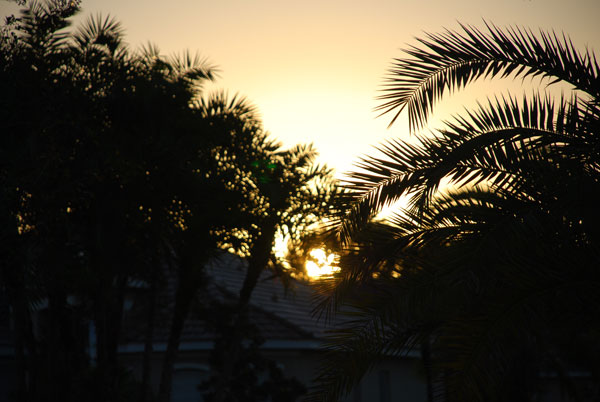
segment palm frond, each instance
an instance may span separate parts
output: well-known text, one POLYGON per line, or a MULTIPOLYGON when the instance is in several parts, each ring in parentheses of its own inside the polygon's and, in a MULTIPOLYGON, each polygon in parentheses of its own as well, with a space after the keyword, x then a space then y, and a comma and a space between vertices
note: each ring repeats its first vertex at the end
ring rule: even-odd
POLYGON ((79 11, 78 2, 53 2, 31 1, 26 8, 21 10, 21 15, 19 19, 19 31, 23 32, 22 42, 37 53, 42 57, 46 57, 59 51, 66 42, 69 35, 64 29, 68 27, 71 23, 69 19, 79 11))
POLYGON ((384 94, 378 98, 384 102, 377 109, 384 114, 393 112, 392 125, 404 108, 408 108, 409 127, 411 131, 417 130, 425 125, 433 108, 445 93, 450 93, 465 86, 476 79, 494 76, 505 77, 512 75, 523 78, 539 76, 551 78, 553 82, 566 82, 589 95, 597 102, 600 97, 600 69, 593 53, 589 49, 584 53, 578 52, 569 38, 543 32, 536 36, 531 31, 519 28, 513 28, 505 31, 486 23, 487 31, 485 32, 471 26, 461 25, 463 32, 450 31, 440 34, 427 34, 425 39, 418 39, 423 48, 412 47, 405 51, 411 58, 395 60, 383 90, 384 94))
MULTIPOLYGON (((497 379, 512 377, 505 375, 516 368, 511 365, 522 358, 521 349, 515 350, 510 345, 535 345, 535 340, 527 338, 533 331, 542 331, 546 324, 540 321, 557 290, 575 289, 569 297, 579 297, 582 285, 589 291, 596 286, 582 282, 578 274, 572 275, 563 271, 567 245, 564 237, 555 238, 556 222, 549 220, 545 208, 527 198, 515 199, 510 192, 489 192, 483 188, 450 193, 434 198, 431 208, 422 216, 398 215, 391 219, 392 225, 374 224, 354 238, 357 243, 342 260, 342 272, 330 287, 329 299, 320 307, 343 311, 349 308, 354 321, 333 337, 321 377, 322 385, 319 391, 337 396, 346 391, 377 361, 387 354, 400 354, 413 348, 432 334, 432 352, 437 360, 435 378, 444 378, 438 389, 446 395, 469 395, 471 400, 493 398, 493 391, 509 387, 497 379), (494 341, 498 336, 514 339, 507 349, 494 341), (454 375, 443 377, 446 369, 454 375), (386 339, 378 336, 387 331, 386 339), (562 249, 557 249, 555 244, 562 244, 562 249), (361 363, 349 363, 355 358, 361 363)), ((564 310, 577 309, 581 303, 564 299, 564 310)), ((588 260, 577 261, 577 266, 589 266, 595 254, 588 260)))
POLYGON ((600 300, 595 290, 600 279, 596 268, 600 259, 600 217, 594 202, 599 198, 600 147, 599 68, 593 52, 578 53, 568 38, 542 32, 538 35, 516 28, 503 31, 486 23, 487 33, 463 25, 463 33, 447 32, 420 40, 423 49, 410 48, 408 60, 397 60, 379 110, 400 113, 406 106, 412 132, 424 125, 436 102, 446 93, 463 87, 475 79, 496 76, 525 78, 538 76, 571 84, 578 92, 569 98, 540 95, 495 98, 446 122, 445 128, 428 136, 418 135, 415 142, 389 141, 378 149, 380 155, 363 158, 349 177, 335 207, 328 235, 340 241, 340 271, 322 285, 316 312, 328 319, 350 316, 331 340, 319 379, 321 393, 333 399, 347 393, 373 363, 387 355, 399 355, 420 343, 430 348, 432 362, 431 388, 439 399, 506 401, 521 398, 535 386, 539 372, 550 365, 560 372, 573 354, 562 345, 565 325, 587 334, 597 333, 600 300), (377 221, 377 214, 403 197, 408 198, 408 205, 384 221, 377 221))
POLYGON ((139 48, 138 53, 142 59, 148 61, 153 60, 159 58, 161 54, 160 49, 157 45, 151 42, 147 42, 147 43, 143 45, 139 48))
POLYGON ((391 205, 404 196, 409 196, 409 207, 421 213, 427 209, 432 198, 444 182, 455 187, 474 186, 484 183, 495 188, 512 187, 515 192, 522 188, 524 180, 532 176, 532 170, 541 163, 547 165, 564 163, 556 159, 558 147, 564 156, 571 150, 581 149, 595 139, 575 127, 590 127, 583 124, 577 100, 555 102, 549 98, 534 95, 531 100, 520 103, 514 98, 498 98, 463 116, 454 117, 454 121, 447 122, 447 128, 430 137, 419 136, 415 144, 392 140, 379 148, 382 157, 365 158, 356 166, 362 170, 349 173, 349 178, 345 184, 351 191, 347 204, 347 214, 338 220, 340 236, 346 243, 352 234, 384 208, 391 205), (551 148, 555 159, 548 158, 551 148))
POLYGON ((112 17, 108 16, 104 17, 98 14, 94 16, 90 16, 86 22, 82 25, 79 28, 71 37, 76 47, 82 51, 105 51, 110 55, 114 55, 126 45, 123 40, 124 30, 119 22, 112 17))
POLYGON ((237 94, 231 97, 225 91, 218 91, 201 98, 196 106, 203 117, 232 114, 239 118, 246 120, 259 120, 258 111, 255 105, 251 104, 249 100, 246 98, 237 94))
POLYGON ((322 364, 309 400, 322 401, 337 401, 349 393, 374 364, 388 357, 394 356, 405 355, 416 349, 423 339, 423 329, 401 326, 390 327, 391 317, 398 317, 400 313, 396 310, 397 306, 407 306, 407 303, 390 303, 390 298, 397 302, 402 296, 402 302, 406 301, 406 295, 397 289, 387 288, 388 292, 392 290, 397 293, 388 293, 385 288, 364 284, 354 290, 354 299, 361 302, 347 308, 338 317, 339 328, 329 334, 322 358, 322 364))
POLYGON ((193 55, 188 51, 183 52, 183 53, 169 57, 168 62, 181 74, 185 75, 187 78, 195 80, 202 79, 207 79, 211 80, 216 79, 217 69, 209 63, 207 59, 202 57, 197 53, 193 55))

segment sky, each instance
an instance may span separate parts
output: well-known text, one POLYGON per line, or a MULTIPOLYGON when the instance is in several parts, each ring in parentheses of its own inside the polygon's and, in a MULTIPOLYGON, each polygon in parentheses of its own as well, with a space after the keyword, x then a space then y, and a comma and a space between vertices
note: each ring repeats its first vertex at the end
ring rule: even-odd
MULTIPOLYGON (((276 0, 83 0, 79 22, 97 14, 113 16, 122 23, 128 43, 135 48, 150 42, 158 46, 165 55, 180 53, 186 50, 199 54, 219 69, 219 79, 205 91, 222 90, 247 97, 260 110, 266 130, 287 147, 300 143, 313 143, 320 153, 320 160, 337 169, 338 176, 351 169, 360 156, 373 153, 373 147, 392 138, 409 138, 406 118, 399 119, 391 129, 387 128, 391 116, 378 117, 373 110, 380 102, 376 100, 392 60, 403 56, 402 48, 416 44, 415 39, 425 32, 440 33, 444 28, 459 29, 459 22, 482 28, 484 19, 500 27, 517 26, 568 33, 578 48, 588 47, 600 52, 600 0, 455 0, 451 1, 425 0, 308 0, 298 1, 276 0)), ((481 84, 472 90, 450 98, 439 106, 434 125, 460 111, 475 97, 491 91, 490 85, 481 84)), ((5 0, 0 0, 0 15, 5 15, 19 8, 5 0)), ((520 90, 520 82, 495 85, 494 90, 520 90)))

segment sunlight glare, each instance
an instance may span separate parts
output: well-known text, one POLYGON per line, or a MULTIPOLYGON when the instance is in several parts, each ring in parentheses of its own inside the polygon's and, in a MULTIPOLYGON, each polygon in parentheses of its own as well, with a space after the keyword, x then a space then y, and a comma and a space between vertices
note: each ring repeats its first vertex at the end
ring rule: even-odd
POLYGON ((310 278, 315 279, 325 276, 329 276, 336 272, 340 270, 340 268, 334 265, 335 258, 336 258, 335 254, 327 254, 324 250, 320 249, 312 249, 309 254, 310 258, 305 265, 307 273, 310 278))
POLYGON ((276 236, 273 250, 276 257, 282 259, 284 258, 286 254, 288 249, 287 245, 288 239, 283 236, 279 235, 280 236, 276 236))

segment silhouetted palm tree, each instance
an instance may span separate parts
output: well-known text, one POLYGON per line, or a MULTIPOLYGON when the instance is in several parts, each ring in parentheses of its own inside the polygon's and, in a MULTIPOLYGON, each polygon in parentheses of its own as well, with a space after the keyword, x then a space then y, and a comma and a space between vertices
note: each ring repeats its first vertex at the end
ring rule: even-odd
MULTIPOLYGON (((284 279, 290 272, 273 250, 277 236, 286 236, 290 242, 299 247, 303 239, 329 211, 331 201, 337 192, 330 168, 314 164, 317 153, 311 145, 300 145, 284 150, 280 149, 280 145, 268 140, 259 126, 246 134, 241 130, 239 136, 251 134, 252 143, 240 148, 237 154, 222 152, 224 165, 236 166, 241 162, 250 163, 238 173, 246 176, 232 185, 247 197, 234 216, 237 222, 236 230, 228 229, 224 234, 222 247, 227 247, 247 257, 248 263, 244 281, 240 290, 239 297, 231 307, 232 311, 231 326, 228 333, 224 334, 219 349, 213 352, 217 361, 207 395, 215 401, 233 400, 249 390, 235 386, 235 371, 239 369, 243 353, 245 336, 244 329, 249 301, 260 276, 264 271, 269 270, 284 279), (229 160, 233 155, 235 160, 229 160)), ((236 135, 232 140, 239 148, 245 141, 236 135)), ((210 114, 218 116, 223 108, 219 108, 210 114)), ((214 99, 206 104, 215 103, 214 99)))
POLYGON ((10 304, 16 306, 18 388, 18 400, 80 400, 79 394, 97 386, 91 393, 94 400, 114 400, 119 391, 117 348, 125 290, 129 278, 150 278, 150 261, 165 239, 172 241, 176 223, 173 199, 178 196, 189 202, 192 170, 186 163, 198 159, 198 149, 210 148, 218 134, 201 136, 203 117, 189 109, 199 82, 213 77, 212 68, 185 55, 180 61, 165 61, 160 58, 135 54, 123 45, 121 28, 112 19, 92 18, 75 33, 66 32, 70 17, 78 10, 77 2, 50 1, 28 2, 14 25, 2 28, 0 39, 0 87, 3 97, 0 113, 4 126, 2 141, 3 162, 1 167, 2 193, 3 253, 10 264, 1 266, 0 279, 10 296, 10 304), (96 365, 92 373, 84 368, 87 364, 83 343, 86 335, 78 332, 90 320, 94 322, 97 336, 96 365), (40 299, 48 300, 48 316, 41 340, 32 336, 31 311, 40 299), (74 308, 67 300, 75 295, 80 302, 74 308))
POLYGON ((537 94, 519 99, 508 96, 493 100, 448 122, 445 129, 426 135, 417 135, 417 142, 391 141, 379 148, 384 157, 366 157, 358 166, 363 170, 350 173, 349 190, 332 230, 344 248, 341 273, 324 287, 328 295, 320 307, 331 313, 344 305, 350 305, 356 320, 333 336, 320 377, 322 394, 314 399, 332 400, 349 391, 374 361, 386 355, 402 354, 425 344, 431 352, 431 397, 443 400, 531 400, 538 391, 541 371, 557 374, 574 394, 578 391, 569 384, 568 370, 576 365, 596 374, 600 355, 593 340, 600 329, 600 299, 597 288, 600 283, 598 240, 600 216, 595 206, 600 192, 600 69, 592 51, 578 52, 568 38, 518 29, 502 30, 488 24, 486 32, 465 25, 462 32, 448 31, 419 40, 422 47, 409 48, 407 58, 396 60, 387 82, 380 111, 395 113, 392 123, 406 107, 411 131, 422 129, 441 95, 463 87, 476 79, 495 76, 522 79, 539 76, 572 86, 574 94, 567 99, 537 94), (408 207, 385 221, 375 220, 377 213, 407 195, 408 207))

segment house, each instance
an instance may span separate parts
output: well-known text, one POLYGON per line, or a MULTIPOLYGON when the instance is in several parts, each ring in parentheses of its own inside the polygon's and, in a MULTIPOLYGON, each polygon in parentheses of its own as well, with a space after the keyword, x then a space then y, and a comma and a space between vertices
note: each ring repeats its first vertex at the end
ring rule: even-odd
MULTIPOLYGON (((317 371, 321 352, 320 348, 331 325, 317 319, 312 315, 314 290, 308 282, 293 280, 287 289, 279 278, 264 271, 250 299, 249 318, 260 330, 265 340, 260 349, 265 356, 277 363, 287 377, 294 377, 309 388, 317 371)), ((424 379, 419 370, 419 359, 414 355, 406 358, 391 358, 378 365, 361 383, 348 398, 348 402, 405 400, 415 402, 426 402, 426 388, 424 379)), ((201 401, 201 393, 197 386, 210 376, 208 358, 214 343, 214 336, 202 321, 191 313, 184 328, 173 380, 172 402, 201 401)), ((245 261, 231 254, 224 254, 205 267, 211 280, 208 291, 212 297, 234 298, 238 295, 245 276, 245 261)), ((140 377, 142 368, 140 356, 144 349, 142 332, 129 329, 119 349, 122 362, 140 377)), ((158 387, 161 358, 167 344, 168 326, 160 326, 154 336, 155 359, 153 363, 152 382, 158 387)), ((173 283, 169 292, 174 293, 173 283)))
MULTIPOLYGON (((250 319, 259 328, 264 341, 259 349, 265 356, 274 361, 287 377, 294 377, 307 386, 311 386, 322 353, 320 349, 329 329, 336 325, 316 320, 312 314, 314 289, 309 282, 293 280, 289 287, 284 286, 281 280, 266 271, 261 277, 251 297, 249 313, 250 319)), ((425 402, 427 398, 426 386, 419 359, 416 354, 406 357, 385 359, 373 368, 347 398, 345 402, 373 401, 378 402, 398 401, 425 402)), ((172 402, 202 401, 198 385, 210 376, 209 355, 214 345, 215 336, 193 310, 184 328, 177 361, 174 368, 172 402)), ((144 349, 144 323, 138 319, 143 306, 140 302, 149 289, 145 282, 130 282, 130 293, 125 303, 125 315, 123 335, 119 348, 120 362, 140 379, 142 370, 142 356, 144 349)), ((12 310, 4 293, 0 290, 0 402, 13 401, 17 377, 15 372, 14 325, 12 310)), ((245 261, 233 255, 223 254, 206 266, 206 272, 211 279, 205 293, 214 298, 235 299, 242 285, 245 274, 245 261)), ((154 335, 151 384, 158 388, 162 360, 168 336, 168 322, 176 283, 171 279, 161 296, 160 305, 164 306, 157 318, 158 323, 154 335)), ((562 402, 570 400, 561 392, 556 372, 540 373, 540 383, 544 388, 538 399, 547 402, 562 402)), ((588 372, 574 370, 567 375, 580 385, 581 390, 592 389, 588 372)), ((86 344, 92 365, 95 355, 94 332, 90 322, 89 335, 86 344)), ((33 320, 39 318, 45 306, 42 300, 36 307, 37 311, 32 316, 33 320)), ((584 395, 583 400, 595 400, 584 395)))
MULTIPOLYGON (((330 327, 312 316, 313 288, 308 282, 293 280, 289 287, 284 286, 282 280, 264 271, 252 295, 249 308, 249 320, 259 328, 264 341, 260 347, 261 354, 275 362, 287 378, 294 377, 308 388, 312 384, 321 354, 320 347, 330 327)), ((214 345, 215 336, 193 310, 186 322, 182 335, 177 362, 174 368, 172 401, 201 401, 201 393, 197 386, 210 376, 208 360, 210 352, 214 345)), ((404 359, 390 359, 381 363, 372 373, 367 376, 348 399, 349 402, 407 400, 417 402, 426 400, 425 384, 418 371, 418 359, 413 357, 404 359)), ((148 284, 142 281, 131 281, 130 290, 124 304, 125 314, 119 351, 120 363, 129 369, 136 377, 141 378, 145 328, 143 300, 147 299, 148 284)), ((15 322, 8 299, 0 288, 0 402, 14 401, 17 379, 15 368, 14 328, 15 322)), ((210 297, 233 300, 237 297, 245 276, 245 261, 231 254, 223 254, 206 266, 206 272, 211 279, 205 291, 210 297)), ((163 306, 157 317, 157 324, 154 332, 151 381, 156 391, 159 383, 161 365, 169 333, 169 322, 175 291, 175 280, 168 280, 166 288, 160 295, 159 305, 163 306)), ((95 359, 95 332, 92 321, 88 321, 89 328, 83 328, 81 343, 93 366, 95 359)), ((32 307, 34 337, 43 336, 40 332, 40 324, 44 319, 47 303, 43 300, 32 307)), ((70 303, 75 306, 79 303, 74 298, 70 303)))

